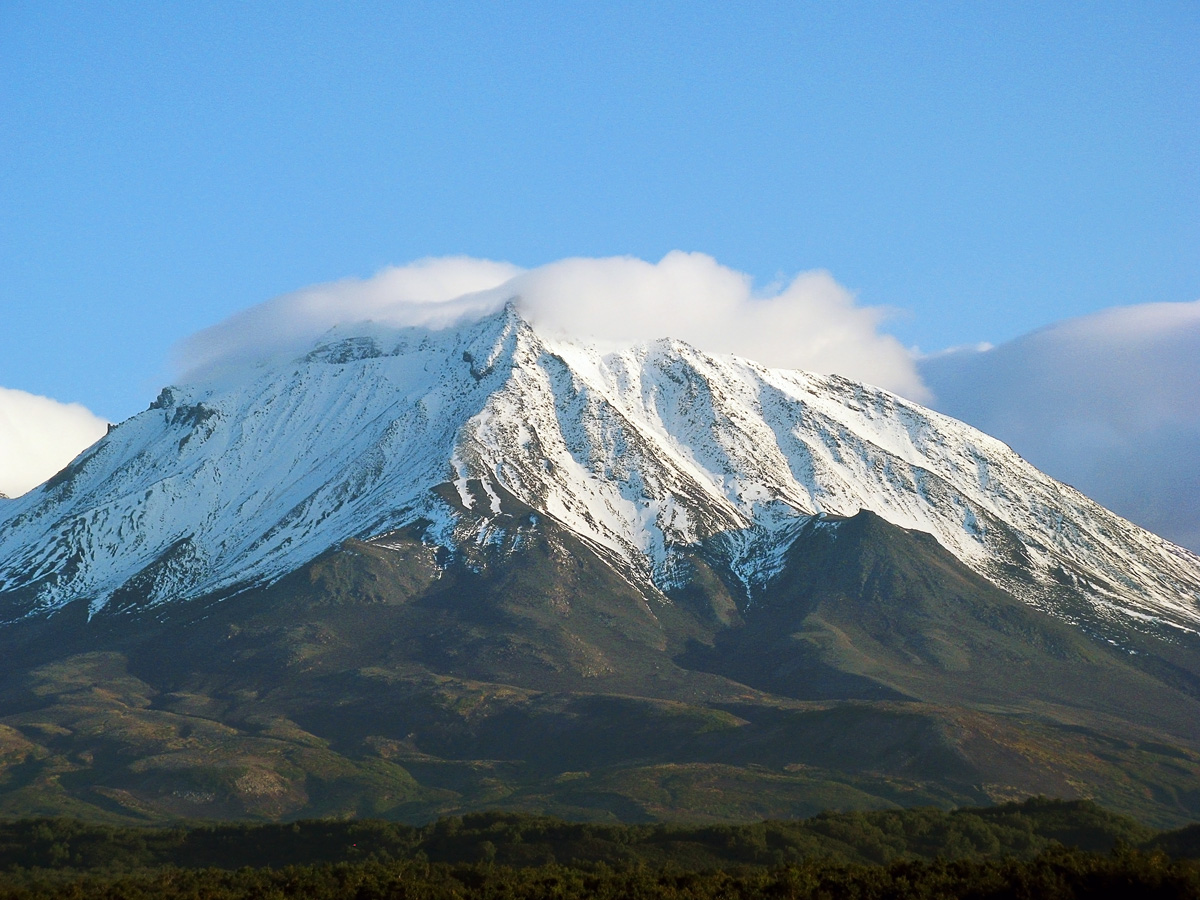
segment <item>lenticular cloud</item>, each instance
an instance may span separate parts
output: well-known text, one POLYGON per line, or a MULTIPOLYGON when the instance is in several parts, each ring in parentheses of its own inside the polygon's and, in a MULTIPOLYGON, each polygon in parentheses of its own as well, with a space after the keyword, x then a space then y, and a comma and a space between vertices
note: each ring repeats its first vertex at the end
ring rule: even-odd
POLYGON ((504 263, 461 257, 430 259, 384 270, 368 280, 349 279, 307 288, 254 306, 186 340, 177 353, 180 370, 193 375, 301 348, 334 326, 370 321, 382 324, 441 327, 494 312, 511 299, 534 325, 547 332, 607 344, 624 344, 666 337, 679 338, 713 353, 733 353, 768 365, 844 375, 920 399, 926 394, 909 352, 894 338, 878 331, 884 312, 856 305, 854 296, 825 272, 804 272, 779 289, 756 293, 749 276, 723 266, 707 255, 674 251, 655 264, 631 257, 566 259, 526 271, 504 263))

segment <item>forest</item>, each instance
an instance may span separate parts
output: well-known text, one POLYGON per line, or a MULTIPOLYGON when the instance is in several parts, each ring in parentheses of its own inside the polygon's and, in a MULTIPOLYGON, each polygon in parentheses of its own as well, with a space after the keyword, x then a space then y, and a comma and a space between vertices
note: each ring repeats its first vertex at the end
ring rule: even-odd
POLYGON ((372 898, 630 897, 659 898, 1093 897, 1135 893, 1140 897, 1200 897, 1200 824, 1162 833, 1089 802, 1035 799, 993 807, 955 810, 918 809, 822 814, 804 820, 697 826, 680 823, 621 825, 570 822, 544 817, 494 811, 444 818, 422 827, 372 820, 314 820, 277 824, 200 824, 168 828, 95 825, 67 819, 34 819, 0 822, 0 900, 47 898, 247 898, 251 897, 372 898))

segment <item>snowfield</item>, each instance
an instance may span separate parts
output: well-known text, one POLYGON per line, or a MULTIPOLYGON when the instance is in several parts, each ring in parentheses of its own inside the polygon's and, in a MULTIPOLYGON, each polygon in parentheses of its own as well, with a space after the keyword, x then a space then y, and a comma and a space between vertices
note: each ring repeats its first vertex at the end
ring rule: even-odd
POLYGON ((897 525, 930 533, 963 563, 1028 602, 1054 612, 1063 588, 1087 599, 1095 616, 1200 630, 1200 558, 1112 514, 1073 489, 1042 474, 1000 442, 966 425, 879 389, 843 379, 762 367, 744 359, 707 355, 681 342, 665 340, 611 354, 539 334, 510 307, 493 317, 444 330, 388 329, 370 325, 336 329, 302 357, 265 362, 238 377, 167 388, 150 408, 120 425, 50 482, 0 506, 0 620, 46 614, 81 599, 96 613, 125 591, 156 605, 272 582, 349 537, 366 539, 416 524, 429 542, 450 549, 487 541, 512 548, 510 499, 564 525, 617 564, 629 579, 660 600, 679 581, 683 554, 715 545, 751 601, 780 566, 792 534, 815 515, 832 521, 868 509, 897 525))

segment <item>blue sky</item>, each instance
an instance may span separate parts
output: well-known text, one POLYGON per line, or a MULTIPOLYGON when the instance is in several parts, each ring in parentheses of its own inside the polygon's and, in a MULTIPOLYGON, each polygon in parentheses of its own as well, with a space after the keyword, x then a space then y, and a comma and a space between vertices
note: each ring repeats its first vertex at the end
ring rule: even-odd
POLYGON ((463 254, 535 266, 565 257, 629 254, 653 261, 674 249, 703 252, 763 285, 814 268, 827 269, 865 305, 894 308, 885 330, 922 351, 981 341, 997 343, 1058 320, 1115 305, 1193 301, 1200 297, 1200 10, 1196 3, 744 4, 47 4, 7 2, 0 15, 0 386, 82 403, 111 420, 141 410, 168 378, 169 348, 192 333, 275 294, 428 256, 463 254))

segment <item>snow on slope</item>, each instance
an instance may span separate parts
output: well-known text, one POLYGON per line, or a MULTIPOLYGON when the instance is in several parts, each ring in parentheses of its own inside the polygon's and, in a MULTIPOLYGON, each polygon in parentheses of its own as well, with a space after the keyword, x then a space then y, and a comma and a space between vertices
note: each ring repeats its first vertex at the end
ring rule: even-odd
POLYGON ((670 589, 682 576, 681 560, 698 545, 716 547, 751 596, 776 569, 794 530, 813 515, 848 516, 865 507, 897 525, 929 532, 965 563, 1029 602, 1052 609, 1063 584, 1086 596, 1098 616, 1148 618, 1191 629, 1200 626, 1200 558, 1126 522, 1029 466, 1003 444, 967 426, 885 392, 837 378, 764 368, 738 358, 708 356, 681 342, 662 341, 610 354, 537 334, 510 308, 489 319, 441 331, 363 326, 333 331, 303 358, 265 362, 248 378, 166 389, 151 408, 122 424, 57 478, 0 508, 0 595, 13 598, 3 618, 51 611, 84 598, 95 612, 123 592, 136 592, 154 603, 201 596, 277 579, 348 537, 374 537, 417 522, 432 542, 450 548, 500 539, 507 495, 570 528, 650 592, 670 589))

